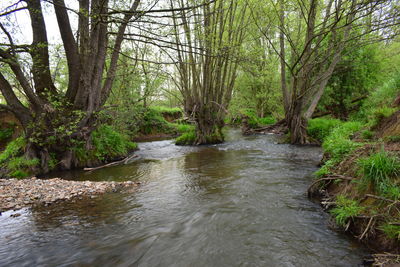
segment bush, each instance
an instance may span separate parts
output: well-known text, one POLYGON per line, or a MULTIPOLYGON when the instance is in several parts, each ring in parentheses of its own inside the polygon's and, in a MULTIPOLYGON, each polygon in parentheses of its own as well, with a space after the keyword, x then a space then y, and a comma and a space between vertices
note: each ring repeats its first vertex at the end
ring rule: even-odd
POLYGON ((400 162, 398 158, 390 155, 387 152, 383 151, 372 155, 366 158, 359 159, 358 163, 361 168, 362 174, 364 179, 368 182, 373 184, 377 188, 380 193, 385 193, 392 182, 391 178, 399 177, 400 173, 400 162))
POLYGON ((319 118, 315 118, 317 119, 312 119, 308 121, 308 123, 307 134, 317 140, 321 141, 321 142, 331 133, 334 128, 340 126, 342 123, 342 121, 335 119, 319 118))
POLYGON ((363 211, 363 207, 359 206, 358 202, 354 200, 348 198, 343 195, 338 195, 336 201, 337 207, 331 210, 330 212, 335 218, 336 223, 340 226, 344 226, 347 223, 348 219, 358 215, 363 211))

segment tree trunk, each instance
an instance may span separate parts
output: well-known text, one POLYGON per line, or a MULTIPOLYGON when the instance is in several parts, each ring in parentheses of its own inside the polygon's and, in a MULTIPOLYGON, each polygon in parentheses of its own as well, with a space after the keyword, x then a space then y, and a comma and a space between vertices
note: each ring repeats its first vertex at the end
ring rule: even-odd
POLYGON ((196 134, 195 145, 210 144, 215 144, 222 143, 224 140, 223 133, 222 135, 223 120, 218 118, 220 115, 216 111, 204 108, 199 113, 198 111, 195 118, 196 126, 196 134))
POLYGON ((290 132, 290 143, 293 144, 305 144, 309 143, 306 128, 307 130, 307 121, 303 116, 303 106, 302 99, 296 101, 294 101, 292 106, 289 112, 289 116, 286 117, 288 127, 290 132))

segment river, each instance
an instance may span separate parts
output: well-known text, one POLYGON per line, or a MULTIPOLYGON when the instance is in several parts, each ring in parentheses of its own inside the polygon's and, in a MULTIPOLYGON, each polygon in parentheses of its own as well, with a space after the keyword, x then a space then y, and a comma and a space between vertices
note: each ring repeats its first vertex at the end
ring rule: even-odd
POLYGON ((345 236, 330 229, 328 223, 328 215, 324 213, 318 204, 310 201, 305 193, 312 180, 312 173, 317 170, 317 165, 321 157, 321 149, 313 146, 295 146, 278 144, 280 136, 270 135, 242 137, 239 131, 230 129, 225 144, 211 146, 191 147, 177 147, 171 140, 140 143, 139 159, 127 165, 106 168, 87 173, 80 171, 62 173, 63 179, 90 180, 140 181, 143 185, 136 191, 130 192, 110 193, 100 197, 74 203, 63 203, 19 211, 21 216, 13 218, 8 215, 16 212, 7 212, 0 216, 0 266, 211 266, 359 266, 368 252, 345 236))

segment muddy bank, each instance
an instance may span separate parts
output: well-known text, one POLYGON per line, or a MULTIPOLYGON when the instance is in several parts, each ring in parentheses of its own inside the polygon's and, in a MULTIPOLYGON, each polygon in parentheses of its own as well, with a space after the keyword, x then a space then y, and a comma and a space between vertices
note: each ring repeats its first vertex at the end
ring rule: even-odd
POLYGON ((112 192, 126 188, 136 187, 140 184, 131 181, 125 182, 108 182, 72 181, 56 178, 45 180, 34 178, 20 180, 14 179, 0 179, 0 213, 9 210, 16 210, 25 207, 29 207, 35 205, 49 205, 56 202, 66 201, 76 199, 87 197, 91 197, 108 192, 112 192))

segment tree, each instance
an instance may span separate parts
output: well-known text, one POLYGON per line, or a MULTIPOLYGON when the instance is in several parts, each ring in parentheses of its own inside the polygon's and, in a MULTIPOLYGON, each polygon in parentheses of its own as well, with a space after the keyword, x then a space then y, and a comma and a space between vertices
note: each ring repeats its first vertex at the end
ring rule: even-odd
MULTIPOLYGON (((229 0, 225 1, 221 0, 213 1, 206 0, 203 6, 189 11, 184 10, 178 13, 173 12, 174 36, 174 42, 176 46, 176 50, 178 78, 176 83, 183 96, 185 112, 192 117, 196 124, 196 138, 194 144, 220 143, 224 140, 221 130, 224 124, 224 116, 230 100, 236 77, 240 48, 244 38, 246 25, 246 5, 239 1, 229 0)), ((188 1, 181 0, 178 4, 180 8, 188 5, 188 1)), ((170 0, 171 8, 175 9, 174 2, 170 0)))
POLYGON ((74 11, 66 6, 64 0, 55 0, 51 3, 55 13, 68 67, 68 88, 62 89, 56 87, 51 73, 49 53, 49 44, 44 16, 43 2, 39 0, 27 0, 18 2, 3 11, 0 17, 6 17, 15 12, 22 10, 27 10, 30 17, 33 36, 33 44, 18 44, 10 32, 8 25, 2 22, 0 27, 7 40, 0 48, 0 60, 3 66, 8 66, 22 90, 25 101, 18 97, 6 74, 1 70, 0 75, 0 90, 7 104, 1 107, 14 113, 23 125, 28 143, 26 151, 26 157, 40 159, 42 172, 47 172, 50 159, 50 153, 55 154, 60 161, 60 168, 68 169, 77 164, 77 160, 71 147, 77 142, 84 142, 87 149, 91 149, 90 134, 95 126, 95 117, 97 112, 102 109, 110 93, 115 77, 120 50, 128 24, 138 18, 139 14, 137 10, 140 0, 134 0, 126 11, 118 11, 111 6, 111 1, 105 0, 79 0, 79 11, 74 11), (77 15, 78 24, 75 35, 70 18, 71 12, 77 15), (29 54, 31 64, 26 72, 27 67, 20 59, 29 54), (117 27, 117 31, 113 36, 110 30, 117 27), (106 60, 109 55, 109 62, 106 69, 106 60), (112 48, 108 50, 110 44, 112 48))
POLYGON ((345 48, 351 49, 348 44, 362 42, 369 33, 386 28, 397 23, 397 14, 390 12, 395 9, 394 1, 365 1, 361 0, 343 1, 338 0, 320 1, 316 0, 300 1, 291 1, 279 0, 278 4, 272 3, 272 19, 268 18, 258 22, 260 15, 253 11, 253 16, 260 30, 273 46, 276 53, 281 57, 281 85, 285 110, 285 119, 290 132, 291 143, 303 144, 308 142, 306 131, 307 122, 314 112, 320 99, 324 92, 326 85, 341 57, 345 48), (275 36, 269 36, 268 28, 278 24, 273 22, 278 20, 279 38, 279 48, 274 43, 275 36))

